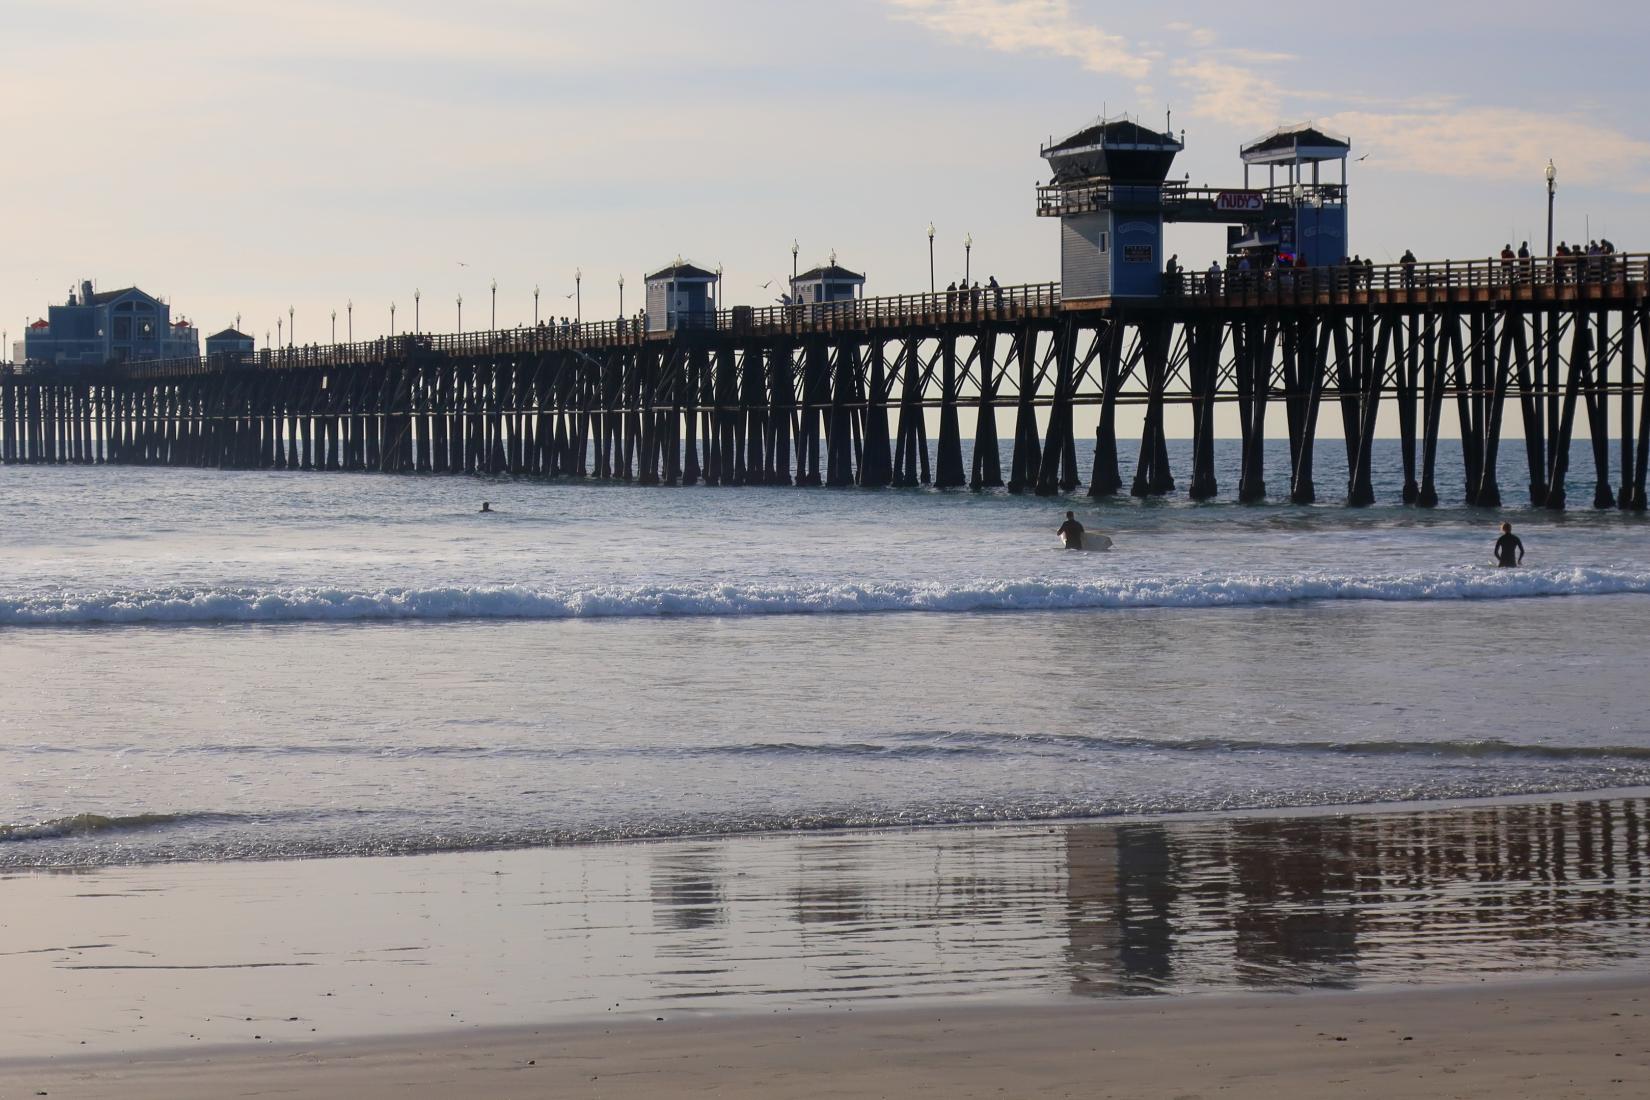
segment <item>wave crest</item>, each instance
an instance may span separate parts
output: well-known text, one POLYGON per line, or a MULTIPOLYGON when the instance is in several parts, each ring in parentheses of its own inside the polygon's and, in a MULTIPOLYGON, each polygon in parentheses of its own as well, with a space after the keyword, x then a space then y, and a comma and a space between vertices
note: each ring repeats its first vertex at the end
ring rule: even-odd
POLYGON ((704 583, 626 585, 386 587, 374 590, 315 587, 168 588, 27 594, 0 597, 0 626, 16 626, 502 619, 545 619, 819 614, 1004 612, 1091 609, 1264 606, 1310 601, 1433 601, 1650 593, 1650 573, 1596 568, 1500 570, 1465 569, 1361 576, 1324 574, 1278 577, 1248 574, 1121 578, 1077 582, 1041 579, 975 580, 955 584, 818 582, 783 585, 704 583))

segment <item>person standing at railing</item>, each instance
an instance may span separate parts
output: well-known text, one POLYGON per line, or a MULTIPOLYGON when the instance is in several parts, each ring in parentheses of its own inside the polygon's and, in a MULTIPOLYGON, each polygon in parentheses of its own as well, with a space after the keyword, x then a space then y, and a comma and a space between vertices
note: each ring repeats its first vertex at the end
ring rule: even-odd
POLYGON ((1571 251, 1566 243, 1562 240, 1555 251, 1553 262, 1553 280, 1555 284, 1563 285, 1567 280, 1568 276, 1568 269, 1571 259, 1571 251))
POLYGON ((1522 241, 1517 253, 1519 281, 1527 283, 1532 279, 1532 260, 1527 241, 1522 241))
POLYGON ((996 279, 994 275, 989 276, 987 285, 992 294, 995 309, 1000 312, 1003 305, 1003 289, 996 279))
POLYGON ((956 281, 953 280, 947 287, 946 296, 946 314, 947 318, 952 317, 955 311, 957 303, 957 296, 958 290, 956 281))
POLYGON ((1503 245, 1500 255, 1503 283, 1510 285, 1513 277, 1513 269, 1515 258, 1515 254, 1509 242, 1503 245))
POLYGON ((1212 296, 1217 293, 1221 275, 1220 261, 1216 260, 1211 262, 1206 274, 1205 290, 1208 295, 1212 296))
POLYGON ((1415 285, 1415 268, 1417 260, 1412 250, 1406 249, 1399 261, 1402 267, 1402 284, 1405 289, 1412 289, 1415 285))

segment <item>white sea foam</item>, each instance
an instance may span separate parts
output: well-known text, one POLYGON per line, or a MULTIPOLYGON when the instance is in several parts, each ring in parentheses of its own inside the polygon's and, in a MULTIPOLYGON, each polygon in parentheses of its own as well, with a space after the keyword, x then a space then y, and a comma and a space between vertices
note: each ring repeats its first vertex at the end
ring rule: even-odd
POLYGON ((1483 568, 1360 575, 1315 574, 1284 576, 1238 573, 1064 581, 1033 578, 971 581, 956 584, 815 582, 784 585, 701 583, 529 587, 517 586, 390 587, 358 591, 322 586, 63 591, 0 596, 0 626, 407 620, 615 618, 816 614, 1004 612, 1091 609, 1242 607, 1313 601, 1392 601, 1483 600, 1650 592, 1650 572, 1595 568, 1494 570, 1483 568))

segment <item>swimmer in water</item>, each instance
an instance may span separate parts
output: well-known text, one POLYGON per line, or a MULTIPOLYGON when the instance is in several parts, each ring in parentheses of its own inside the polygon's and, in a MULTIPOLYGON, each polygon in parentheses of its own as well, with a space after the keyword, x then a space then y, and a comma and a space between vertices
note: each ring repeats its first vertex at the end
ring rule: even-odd
POLYGON ((1066 515, 1066 520, 1056 532, 1063 541, 1066 549, 1071 550, 1082 550, 1084 529, 1082 525, 1075 519, 1074 512, 1067 510, 1066 515))
POLYGON ((484 501, 481 506, 480 511, 482 513, 491 513, 492 511, 490 506, 490 502, 484 501))
POLYGON ((1521 566, 1524 555, 1524 547, 1520 539, 1512 533, 1511 523, 1502 523, 1501 528, 1502 533, 1495 545, 1494 550, 1498 567, 1504 568, 1521 566))

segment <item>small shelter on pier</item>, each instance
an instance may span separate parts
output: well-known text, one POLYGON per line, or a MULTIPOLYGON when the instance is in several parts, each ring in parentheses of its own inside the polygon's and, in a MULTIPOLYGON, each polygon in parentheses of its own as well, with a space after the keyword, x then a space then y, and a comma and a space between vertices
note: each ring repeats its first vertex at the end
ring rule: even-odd
POLYGON ((716 308, 716 291, 719 278, 718 274, 685 262, 679 255, 673 264, 646 277, 647 332, 664 332, 688 329, 713 327, 716 308))
POLYGON ((1228 253, 1249 256, 1253 267, 1270 266, 1280 255, 1301 266, 1328 266, 1340 263, 1347 255, 1346 161, 1351 148, 1351 140, 1308 124, 1283 126, 1240 147, 1246 191, 1250 188, 1251 168, 1267 168, 1267 205, 1273 213, 1260 223, 1232 227, 1229 231, 1228 253), (1323 164, 1339 161, 1339 182, 1324 180, 1323 164))
POLYGON ((225 359, 231 362, 238 362, 250 359, 254 351, 255 342, 253 337, 238 331, 231 326, 221 331, 207 337, 205 341, 206 356, 212 360, 225 359))
POLYGON ((812 304, 851 301, 861 296, 866 277, 838 265, 836 256, 833 252, 827 265, 816 267, 797 276, 792 282, 792 299, 799 304, 812 304))

